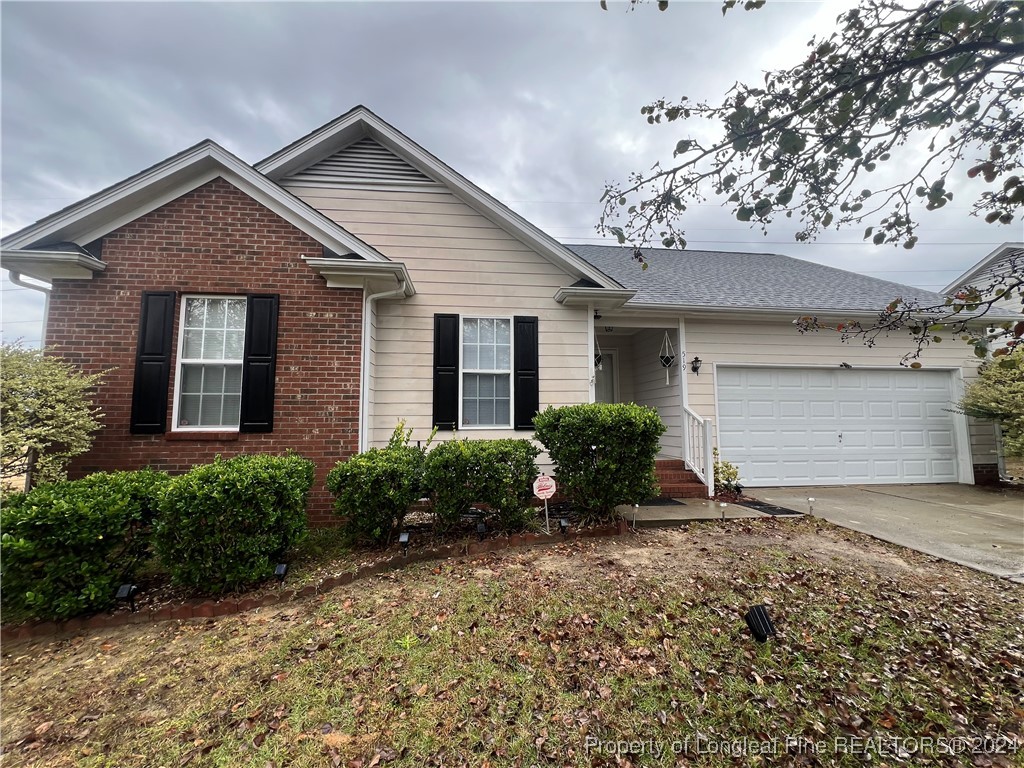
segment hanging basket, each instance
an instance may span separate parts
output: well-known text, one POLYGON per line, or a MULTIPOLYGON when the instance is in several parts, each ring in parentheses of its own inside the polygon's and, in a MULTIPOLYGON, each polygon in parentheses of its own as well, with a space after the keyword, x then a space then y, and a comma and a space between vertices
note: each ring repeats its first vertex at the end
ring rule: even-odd
POLYGON ((666 331, 664 337, 659 356, 660 363, 666 371, 666 385, 670 384, 669 370, 676 360, 676 354, 668 331, 666 331))

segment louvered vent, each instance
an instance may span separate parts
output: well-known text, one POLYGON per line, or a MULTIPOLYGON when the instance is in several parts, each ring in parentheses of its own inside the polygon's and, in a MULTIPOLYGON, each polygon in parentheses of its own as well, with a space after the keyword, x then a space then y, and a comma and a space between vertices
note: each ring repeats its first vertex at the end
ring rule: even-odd
POLYGON ((283 183, 306 184, 321 186, 343 185, 357 183, 411 184, 415 185, 434 184, 432 180, 371 138, 367 137, 304 169, 283 179, 283 183))

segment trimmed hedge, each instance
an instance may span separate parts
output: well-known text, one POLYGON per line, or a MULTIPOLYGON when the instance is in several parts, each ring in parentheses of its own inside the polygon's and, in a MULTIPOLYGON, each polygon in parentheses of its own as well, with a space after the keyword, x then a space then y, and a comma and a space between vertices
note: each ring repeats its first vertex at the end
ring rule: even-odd
POLYGON ((150 534, 160 494, 171 479, 165 474, 150 470, 93 474, 83 479, 40 486, 26 494, 20 493, 5 497, 0 513, 3 604, 39 618, 62 619, 111 607, 118 585, 132 579, 136 567, 150 557, 150 534))
POLYGON ((563 492, 570 497, 586 522, 600 522, 612 520, 616 505, 639 503, 659 493, 655 472, 655 460, 659 450, 659 439, 666 429, 655 409, 634 404, 608 404, 597 403, 548 408, 535 417, 536 437, 546 448, 557 468, 556 476, 563 492))
POLYGON ((335 497, 334 510, 344 518, 343 527, 349 539, 354 542, 389 543, 395 536, 401 527, 409 506, 420 498, 424 454, 422 450, 409 445, 411 430, 406 433, 399 424, 385 449, 372 448, 345 461, 338 462, 328 473, 326 486, 335 497))
POLYGON ((232 590, 261 580, 272 575, 275 564, 288 548, 302 540, 307 532, 306 501, 314 479, 314 463, 300 456, 242 455, 197 466, 185 474, 172 478, 161 499, 159 519, 155 527, 155 549, 169 571, 173 582, 211 594, 232 590))
POLYGON ((430 492, 436 525, 444 530, 456 524, 474 502, 487 504, 494 513, 497 527, 506 530, 521 530, 530 520, 529 502, 532 492, 532 483, 538 472, 535 460, 540 452, 532 442, 523 439, 478 440, 463 439, 440 444, 431 450, 424 462, 423 484, 430 492))

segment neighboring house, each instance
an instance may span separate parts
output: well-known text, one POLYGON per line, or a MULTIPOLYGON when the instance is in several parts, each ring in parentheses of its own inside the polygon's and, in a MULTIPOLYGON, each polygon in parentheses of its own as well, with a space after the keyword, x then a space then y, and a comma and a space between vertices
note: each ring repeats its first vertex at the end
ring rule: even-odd
POLYGON ((336 461, 386 441, 400 420, 421 440, 437 425, 440 438, 529 436, 538 408, 598 400, 634 401, 656 407, 669 427, 661 444, 663 458, 681 459, 705 481, 716 430, 723 457, 739 464, 746 485, 929 482, 972 482, 988 475, 993 432, 947 410, 973 367, 969 348, 952 343, 928 349, 924 371, 899 367, 908 338, 883 339, 874 347, 842 343, 830 333, 799 335, 791 324, 798 314, 869 318, 897 295, 940 298, 912 288, 777 255, 652 251, 646 273, 619 247, 563 245, 533 226, 362 106, 251 166, 209 140, 2 239, 3 267, 51 283, 45 343, 87 370, 113 369, 97 393, 105 424, 90 452, 74 461, 71 474, 148 465, 173 471, 236 452, 294 450, 315 460, 319 469, 309 514, 315 524, 331 519, 323 478, 336 461))
MULTIPOLYGON (((943 289, 943 295, 954 296, 963 288, 977 288, 984 296, 991 297, 994 288, 1006 288, 1024 278, 1024 242, 1006 242, 997 248, 943 289)), ((993 303, 992 307, 1019 314, 1024 313, 1024 285, 1017 288, 993 303)))

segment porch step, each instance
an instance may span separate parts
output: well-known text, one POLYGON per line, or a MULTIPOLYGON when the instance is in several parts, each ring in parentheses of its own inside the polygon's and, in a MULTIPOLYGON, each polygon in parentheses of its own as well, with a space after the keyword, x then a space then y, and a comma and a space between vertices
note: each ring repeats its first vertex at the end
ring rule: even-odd
POLYGON ((707 498, 707 487, 703 484, 698 482, 696 483, 681 483, 671 484, 661 483, 659 498, 707 498))
POLYGON ((666 484, 691 483, 701 483, 696 474, 688 470, 674 471, 658 471, 657 475, 659 482, 666 484))

